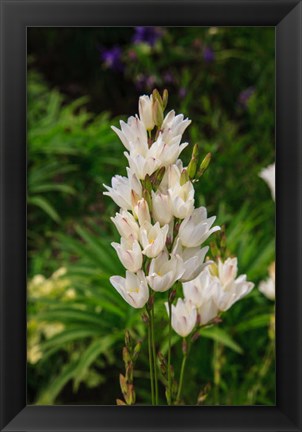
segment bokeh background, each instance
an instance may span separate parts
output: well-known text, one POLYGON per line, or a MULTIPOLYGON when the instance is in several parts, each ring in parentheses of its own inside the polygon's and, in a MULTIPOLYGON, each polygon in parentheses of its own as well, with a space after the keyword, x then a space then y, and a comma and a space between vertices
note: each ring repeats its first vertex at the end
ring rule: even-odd
MULTIPOLYGON (((196 189, 197 205, 206 205, 210 215, 217 214, 218 224, 225 224, 228 252, 238 257, 240 274, 245 273, 256 285, 252 293, 226 313, 220 325, 205 330, 192 349, 185 380, 184 397, 187 404, 254 405, 275 405, 274 303, 263 296, 258 290, 259 282, 267 278, 269 264, 274 261, 275 210, 269 189, 259 176, 260 170, 274 161, 275 28, 241 27, 107 28, 28 28, 28 370, 28 404, 115 404, 115 399, 121 397, 118 379, 124 368, 121 353, 124 342, 124 329, 129 328, 134 337, 144 339, 146 330, 139 314, 123 301, 108 282, 111 274, 122 274, 123 270, 110 244, 118 236, 109 218, 116 212, 116 205, 103 195, 103 183, 108 184, 114 174, 125 174, 126 160, 123 155, 123 147, 109 126, 138 112, 137 102, 140 95, 167 88, 169 92, 168 110, 172 108, 193 120, 184 137, 192 144, 183 153, 182 158, 188 163, 193 143, 199 143, 201 154, 212 153, 212 163, 196 189)), ((134 376, 138 403, 148 403, 150 399, 146 341, 143 345, 134 376)), ((164 317, 159 310, 156 321, 161 331, 158 340, 158 349, 165 353, 167 349, 164 317)), ((177 372, 181 359, 181 346, 176 336, 173 342, 172 360, 177 372)), ((166 401, 162 391, 159 399, 166 401)))

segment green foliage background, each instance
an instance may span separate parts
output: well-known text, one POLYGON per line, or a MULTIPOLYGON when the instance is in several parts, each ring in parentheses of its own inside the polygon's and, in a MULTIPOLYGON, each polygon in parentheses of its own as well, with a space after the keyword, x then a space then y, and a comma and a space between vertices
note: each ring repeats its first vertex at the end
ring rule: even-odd
MULTIPOLYGON (((125 174, 126 160, 123 155, 123 146, 109 127, 137 112, 138 95, 151 92, 154 87, 169 90, 168 109, 174 109, 193 119, 185 137, 191 143, 181 156, 188 163, 193 144, 198 142, 202 155, 212 152, 211 165, 196 189, 197 205, 206 204, 209 214, 217 214, 219 224, 225 224, 229 252, 238 257, 240 273, 244 273, 257 285, 251 294, 226 313, 221 324, 204 330, 193 346, 185 379, 184 402, 190 404, 207 404, 247 405, 254 404, 275 405, 274 337, 272 323, 275 305, 258 292, 258 283, 267 277, 268 266, 274 261, 275 208, 268 187, 258 176, 260 170, 274 161, 274 103, 275 57, 273 28, 190 28, 160 28, 161 36, 154 46, 133 43, 134 28, 30 28, 28 34, 28 322, 28 403, 41 404, 115 404, 115 399, 121 396, 117 376, 124 371, 121 355, 125 328, 130 329, 132 336, 145 341, 135 370, 135 384, 138 403, 150 403, 146 332, 139 313, 125 303, 110 285, 109 278, 112 274, 123 274, 123 269, 109 243, 118 238, 110 220, 116 209, 115 203, 102 195, 104 183, 109 184, 113 174, 125 174), (100 58, 101 49, 111 49, 117 46, 121 48, 122 70, 116 71, 104 64, 100 58), (209 62, 205 50, 210 50, 213 55, 209 62)), ((158 327, 158 349, 166 353, 167 322, 161 299, 156 305, 156 323, 158 327)), ((181 346, 179 338, 174 336, 172 358, 177 376, 181 359, 181 346)), ((164 392, 160 392, 161 403, 165 403, 164 392)))

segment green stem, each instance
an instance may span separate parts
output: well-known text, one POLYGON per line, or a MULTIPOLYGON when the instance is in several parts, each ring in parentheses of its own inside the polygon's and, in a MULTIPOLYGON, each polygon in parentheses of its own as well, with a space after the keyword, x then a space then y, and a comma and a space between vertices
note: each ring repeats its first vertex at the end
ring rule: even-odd
POLYGON ((152 344, 153 353, 154 371, 155 391, 155 405, 158 405, 158 383, 157 374, 156 355, 155 343, 154 328, 154 306, 153 304, 151 311, 151 324, 152 332, 151 330, 152 344))
POLYGON ((168 295, 168 299, 169 317, 169 327, 168 340, 169 344, 168 349, 168 405, 171 405, 171 332, 172 328, 171 323, 171 303, 169 299, 169 293, 168 295))
POLYGON ((180 402, 180 398, 182 389, 184 374, 186 363, 187 358, 188 354, 188 351, 186 351, 183 355, 183 357, 181 367, 179 383, 177 395, 176 402, 178 403, 180 402))
POLYGON ((151 392, 151 396, 152 404, 153 406, 155 401, 154 398, 154 385, 153 366, 152 352, 151 337, 151 332, 152 334, 151 325, 151 319, 149 311, 147 309, 148 317, 149 315, 148 332, 148 342, 149 362, 150 374, 151 392))

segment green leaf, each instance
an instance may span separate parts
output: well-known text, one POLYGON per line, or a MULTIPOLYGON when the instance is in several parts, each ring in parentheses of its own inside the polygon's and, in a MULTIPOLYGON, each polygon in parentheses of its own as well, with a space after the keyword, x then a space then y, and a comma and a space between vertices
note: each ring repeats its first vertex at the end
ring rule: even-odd
POLYGON ((75 371, 74 389, 77 391, 79 385, 86 371, 97 358, 100 354, 104 353, 115 343, 117 339, 121 338, 123 335, 123 331, 114 335, 109 335, 101 339, 98 339, 91 343, 90 345, 81 357, 75 371))
POLYGON ((200 330, 201 337, 205 337, 211 339, 220 343, 224 345, 234 351, 242 355, 243 351, 243 350, 232 338, 226 331, 221 329, 221 328, 216 327, 212 326, 214 327, 205 328, 200 330))
POLYGON ((63 184, 57 184, 53 183, 55 184, 44 184, 33 186, 31 189, 31 193, 51 192, 53 191, 56 192, 60 192, 74 195, 75 193, 75 189, 70 186, 63 184))
POLYGON ((61 373, 56 377, 51 379, 50 383, 46 387, 40 394, 37 399, 36 404, 39 405, 52 405, 58 395, 63 388, 67 383, 73 377, 77 367, 77 361, 73 361, 62 368, 61 373))
POLYGON ((28 203, 29 204, 34 205, 40 208, 41 209, 50 217, 56 222, 58 223, 60 222, 60 218, 58 214, 51 204, 50 205, 49 201, 44 198, 40 196, 35 196, 33 197, 29 197, 27 201, 28 203))
POLYGON ((264 314, 262 315, 256 316, 248 320, 242 322, 236 326, 236 332, 243 332, 263 327, 267 327, 269 324, 270 320, 272 316, 271 314, 264 314))

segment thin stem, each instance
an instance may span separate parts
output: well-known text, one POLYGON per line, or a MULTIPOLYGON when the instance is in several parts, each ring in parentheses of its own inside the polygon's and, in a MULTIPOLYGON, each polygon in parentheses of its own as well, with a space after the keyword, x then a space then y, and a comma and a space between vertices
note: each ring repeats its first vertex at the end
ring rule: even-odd
POLYGON ((168 343, 169 343, 168 350, 168 405, 171 405, 171 332, 172 328, 171 323, 171 303, 169 297, 169 293, 168 295, 168 299, 169 317, 169 324, 168 343))
POLYGON ((153 353, 154 371, 155 391, 155 405, 158 405, 158 383, 157 374, 156 355, 155 345, 154 326, 154 306, 153 304, 151 311, 151 324, 152 332, 151 330, 152 344, 153 353))
POLYGON ((149 315, 148 332, 148 347, 149 359, 150 375, 151 391, 151 395, 152 405, 154 405, 154 385, 153 366, 152 352, 151 339, 151 331, 152 333, 151 326, 151 319, 149 311, 147 309, 148 317, 149 315))
POLYGON ((179 383, 177 395, 176 402, 179 403, 182 389, 184 374, 186 363, 187 358, 188 354, 188 353, 187 349, 183 354, 183 357, 181 367, 179 383))

